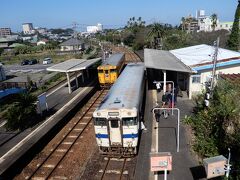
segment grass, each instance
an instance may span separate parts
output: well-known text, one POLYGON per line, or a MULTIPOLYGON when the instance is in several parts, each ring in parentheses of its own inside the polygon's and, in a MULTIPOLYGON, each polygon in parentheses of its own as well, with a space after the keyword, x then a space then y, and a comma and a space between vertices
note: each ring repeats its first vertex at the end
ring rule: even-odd
POLYGON ((16 64, 20 64, 22 60, 27 59, 37 59, 41 63, 44 58, 48 57, 52 58, 54 64, 55 63, 59 63, 65 61, 69 59, 75 58, 79 59, 80 58, 84 58, 89 59, 89 57, 95 57, 96 53, 97 55, 98 50, 95 46, 94 49, 92 51, 88 52, 85 54, 62 54, 60 55, 55 53, 57 52, 53 51, 46 51, 38 53, 27 54, 11 55, 1 55, 0 58, 0 62, 1 62, 7 65, 16 64))

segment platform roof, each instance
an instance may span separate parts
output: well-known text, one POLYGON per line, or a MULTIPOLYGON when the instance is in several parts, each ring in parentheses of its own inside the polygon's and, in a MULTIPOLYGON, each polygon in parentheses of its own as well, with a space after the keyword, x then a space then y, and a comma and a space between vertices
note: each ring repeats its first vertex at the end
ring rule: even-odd
POLYGON ((79 71, 85 69, 101 60, 101 58, 96 58, 94 59, 87 60, 85 59, 71 59, 58 64, 52 66, 48 68, 47 67, 47 71, 65 72, 72 72, 79 71))
POLYGON ((189 67, 182 62, 175 56, 168 51, 152 49, 144 49, 144 62, 146 67, 149 68, 165 70, 173 71, 182 72, 192 73, 193 72, 190 67, 189 67))
MULTIPOLYGON (((197 45, 184 48, 182 48, 169 51, 184 63, 189 66, 198 65, 196 64, 201 64, 214 61, 213 60, 214 48, 215 47, 204 44, 200 44, 202 45, 197 45)), ((236 58, 240 58, 240 53, 235 51, 227 50, 228 49, 219 48, 218 51, 218 60, 231 59, 236 58)))

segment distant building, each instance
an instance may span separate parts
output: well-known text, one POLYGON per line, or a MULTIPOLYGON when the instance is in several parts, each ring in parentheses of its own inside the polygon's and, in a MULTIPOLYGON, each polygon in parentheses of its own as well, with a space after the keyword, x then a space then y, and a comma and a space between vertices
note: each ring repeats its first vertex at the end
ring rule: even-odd
POLYGON ((185 29, 188 33, 192 32, 194 32, 198 31, 199 27, 198 26, 198 20, 193 17, 190 15, 186 17, 185 17, 183 21, 182 19, 182 27, 184 31, 185 29))
POLYGON ((0 28, 0 37, 7 36, 11 35, 11 29, 9 28, 0 28))
MULTIPOLYGON (((209 16, 205 15, 205 11, 203 10, 199 10, 196 12, 196 16, 195 18, 191 16, 191 15, 184 18, 184 21, 181 22, 183 30, 185 30, 188 32, 192 32, 196 31, 198 32, 202 31, 206 32, 210 32, 214 30, 212 24, 213 26, 213 20, 211 16, 209 16)), ((220 30, 224 29, 230 31, 231 31, 233 23, 234 22, 220 22, 220 21, 218 18, 216 21, 216 25, 215 30, 220 30)))
POLYGON ((35 30, 39 33, 42 34, 46 34, 47 33, 47 29, 46 28, 36 27, 35 26, 35 30))
POLYGON ((26 34, 33 34, 35 32, 33 28, 33 24, 31 23, 24 23, 23 25, 22 23, 23 33, 26 34))
POLYGON ((18 38, 18 36, 16 35, 12 36, 14 35, 11 36, 3 37, 0 38, 0 48, 7 49, 9 49, 9 46, 16 42, 18 38))
POLYGON ((218 26, 217 27, 218 30, 223 29, 230 31, 231 31, 233 24, 233 22, 219 22, 218 26))
POLYGON ((87 26, 87 32, 90 33, 94 33, 101 32, 103 29, 103 25, 99 23, 95 26, 87 26))
POLYGON ((60 44, 61 50, 62 51, 77 51, 84 50, 85 48, 84 42, 75 38, 72 38, 60 44))

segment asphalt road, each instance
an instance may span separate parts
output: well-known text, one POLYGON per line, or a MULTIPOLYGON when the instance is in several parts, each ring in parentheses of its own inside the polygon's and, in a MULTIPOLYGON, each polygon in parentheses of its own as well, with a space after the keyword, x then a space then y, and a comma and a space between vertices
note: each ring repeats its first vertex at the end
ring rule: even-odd
POLYGON ((34 73, 45 71, 47 70, 45 69, 55 64, 49 64, 45 65, 41 64, 35 64, 33 65, 23 65, 25 66, 17 65, 4 65, 4 68, 7 75, 10 75, 14 73, 21 72, 25 73, 29 72, 33 73, 36 72, 34 73))

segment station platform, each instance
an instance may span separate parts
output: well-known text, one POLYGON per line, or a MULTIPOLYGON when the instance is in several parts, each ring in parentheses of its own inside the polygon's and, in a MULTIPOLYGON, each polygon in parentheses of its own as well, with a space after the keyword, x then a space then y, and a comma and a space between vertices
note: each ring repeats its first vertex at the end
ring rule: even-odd
POLYGON ((145 117, 144 115, 145 125, 148 131, 143 131, 139 148, 139 152, 136 169, 135 178, 137 180, 153 179, 157 180, 164 179, 164 172, 160 172, 156 174, 150 171, 150 152, 156 152, 157 148, 159 152, 170 152, 172 155, 172 171, 168 171, 167 178, 172 180, 177 179, 191 180, 196 179, 196 171, 199 165, 196 159, 192 153, 190 149, 189 141, 190 141, 188 132, 186 126, 182 122, 185 116, 191 114, 193 106, 194 106, 193 101, 189 100, 187 96, 179 97, 177 103, 176 107, 180 109, 180 119, 181 117, 180 126, 180 145, 179 152, 177 152, 177 113, 175 111, 173 117, 170 110, 170 116, 165 120, 162 115, 159 122, 156 122, 154 115, 151 111, 156 105, 157 99, 158 97, 158 103, 161 95, 156 92, 156 90, 148 90, 146 94, 145 117), (158 135, 158 137, 155 136, 158 135))
POLYGON ((48 132, 52 129, 69 114, 69 112, 73 110, 76 106, 78 104, 89 94, 94 90, 96 85, 96 81, 87 82, 82 86, 74 91, 70 95, 68 92, 68 88, 64 85, 56 90, 52 90, 47 93, 47 102, 49 102, 49 106, 50 112, 47 116, 43 117, 46 119, 41 121, 41 123, 32 128, 27 129, 16 136, 6 143, 0 147, 0 179, 7 169, 10 167, 20 158, 27 152, 39 141, 46 136, 48 132))

